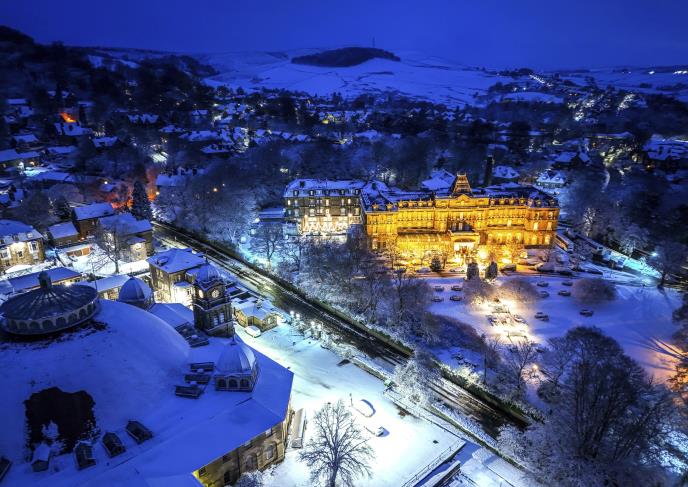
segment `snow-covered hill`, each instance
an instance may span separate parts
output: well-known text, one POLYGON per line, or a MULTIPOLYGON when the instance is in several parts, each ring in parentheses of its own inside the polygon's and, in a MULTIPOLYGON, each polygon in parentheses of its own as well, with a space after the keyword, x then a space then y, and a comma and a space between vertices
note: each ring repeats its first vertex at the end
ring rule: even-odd
POLYGON ((336 68, 291 64, 290 59, 295 56, 315 52, 315 49, 274 53, 233 53, 202 55, 196 57, 202 62, 212 65, 220 74, 213 77, 212 81, 249 89, 272 88, 306 92, 316 95, 327 95, 337 91, 347 98, 363 93, 397 92, 406 96, 456 106, 476 103, 476 96, 484 95, 489 87, 498 82, 506 83, 514 81, 513 79, 422 54, 409 52, 394 52, 401 58, 400 62, 382 59, 374 59, 356 66, 336 68))

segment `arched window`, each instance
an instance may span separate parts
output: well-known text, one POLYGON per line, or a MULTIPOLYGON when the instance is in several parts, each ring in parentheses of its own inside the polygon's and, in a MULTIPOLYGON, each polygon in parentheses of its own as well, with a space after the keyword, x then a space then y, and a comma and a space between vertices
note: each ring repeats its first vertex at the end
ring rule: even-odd
POLYGON ((71 313, 69 317, 69 323, 73 323, 77 321, 77 315, 75 313, 71 313))
POLYGON ((52 329, 53 327, 53 323, 49 320, 44 320, 42 323, 42 328, 45 330, 52 329))
POLYGON ((240 383, 241 388, 249 388, 249 381, 246 379, 242 379, 241 378, 240 383))
POLYGON ((218 380, 218 388, 221 389, 225 389, 227 388, 227 384, 225 380, 226 379, 221 378, 219 379, 218 380))
POLYGON ((59 317, 56 322, 57 323, 57 327, 61 327, 59 328, 66 326, 67 322, 65 318, 63 317, 59 317))
POLYGON ((30 321, 29 328, 30 330, 35 331, 40 329, 40 326, 38 322, 34 321, 32 321, 31 323, 30 321))
POLYGON ((82 308, 79 312, 79 316, 80 318, 84 318, 86 317, 87 313, 85 308, 82 308))
POLYGON ((237 381, 234 379, 229 379, 228 382, 228 388, 231 389, 236 389, 237 387, 237 381))

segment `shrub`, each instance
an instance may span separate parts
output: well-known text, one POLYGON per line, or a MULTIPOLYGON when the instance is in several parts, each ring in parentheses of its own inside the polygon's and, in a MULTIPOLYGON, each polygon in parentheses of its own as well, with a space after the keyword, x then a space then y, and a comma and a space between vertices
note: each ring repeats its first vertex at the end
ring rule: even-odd
POLYGON ((507 299, 511 299, 517 302, 527 303, 536 301, 539 297, 539 295, 535 287, 530 282, 523 278, 514 278, 503 283, 499 289, 498 294, 500 298, 507 299))
POLYGON ((463 290, 466 301, 470 304, 477 304, 494 298, 496 294, 494 286, 478 278, 468 279, 464 284, 463 290))
POLYGON ((616 290, 613 283, 599 278, 583 278, 573 283, 572 295, 582 302, 589 303, 614 300, 616 296, 616 290))

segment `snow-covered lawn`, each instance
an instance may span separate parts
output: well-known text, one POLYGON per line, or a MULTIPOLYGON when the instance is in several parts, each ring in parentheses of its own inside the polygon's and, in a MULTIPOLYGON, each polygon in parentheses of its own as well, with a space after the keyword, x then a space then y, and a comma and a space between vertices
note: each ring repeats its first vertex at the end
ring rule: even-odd
MULTIPOLYGON (((635 360, 658 379, 665 380, 673 374, 676 357, 672 344, 672 336, 678 329, 672 321, 672 311, 681 305, 679 293, 673 290, 659 290, 654 287, 643 287, 617 284, 617 296, 615 300, 591 304, 580 303, 576 298, 557 295, 560 290, 571 290, 561 283, 569 279, 557 276, 529 275, 524 277, 533 283, 545 280, 550 286, 536 289, 549 291, 550 296, 528 304, 512 302, 506 303, 510 311, 521 316, 526 320, 528 337, 544 345, 550 338, 563 335, 570 329, 579 325, 596 326, 619 342, 627 354, 635 360), (549 321, 543 321, 533 318, 539 310, 549 315, 549 321), (581 316, 580 310, 584 308, 590 309, 595 313, 590 317, 581 316)), ((428 281, 432 286, 443 285, 446 291, 437 293, 445 299, 441 302, 430 304, 431 312, 456 318, 475 327, 479 333, 491 334, 500 333, 499 327, 492 326, 486 317, 490 312, 488 305, 473 307, 462 302, 449 301, 451 294, 462 294, 450 290, 452 285, 462 282, 461 278, 442 278, 428 277, 428 281)), ((517 276, 499 277, 497 285, 517 276)))
MULTIPOLYGON (((305 338, 288 325, 284 324, 268 331, 258 338, 250 337, 239 327, 239 334, 246 343, 292 370, 295 374, 292 395, 292 405, 294 409, 305 408, 309 419, 313 417, 315 411, 327 402, 342 399, 349 405, 351 400, 365 399, 373 405, 375 413, 368 421, 385 428, 386 432, 382 437, 371 436, 370 443, 375 452, 376 458, 373 465, 374 475, 373 479, 359 479, 355 485, 375 487, 380 486, 398 487, 441 452, 457 441, 458 437, 430 423, 408 416, 401 417, 398 409, 383 393, 385 387, 381 381, 352 364, 338 365, 342 359, 331 351, 324 349, 317 340, 305 338)), ((298 461, 298 450, 288 450, 285 461, 277 467, 269 485, 284 487, 310 485, 307 467, 298 461)), ((363 421, 363 417, 354 410, 354 415, 363 421)), ((311 430, 306 426, 306 441, 311 430)))

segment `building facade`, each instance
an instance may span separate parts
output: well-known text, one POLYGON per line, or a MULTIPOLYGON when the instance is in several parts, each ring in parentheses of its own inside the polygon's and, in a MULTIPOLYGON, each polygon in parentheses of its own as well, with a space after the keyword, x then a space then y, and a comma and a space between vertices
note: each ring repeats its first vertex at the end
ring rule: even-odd
POLYGON ((373 250, 395 249, 403 255, 414 258, 422 258, 432 254, 441 254, 447 258, 465 261, 473 257, 481 248, 489 251, 501 246, 513 245, 527 248, 548 247, 552 245, 556 231, 559 211, 557 200, 535 188, 510 184, 494 186, 473 190, 465 175, 458 174, 449 191, 443 193, 387 191, 362 194, 363 223, 373 250))
POLYGON ((370 190, 387 190, 386 184, 378 181, 342 180, 298 179, 291 182, 284 191, 285 220, 296 224, 299 234, 328 236, 345 234, 351 225, 361 223, 362 214, 361 207, 361 194, 370 190))
POLYGON ((154 255, 148 258, 151 279, 156 301, 163 303, 180 303, 188 307, 192 307, 193 295, 193 285, 194 275, 205 262, 203 256, 195 253, 190 249, 178 249, 174 248, 154 255))
POLYGON ((8 268, 18 265, 33 265, 43 262, 45 259, 43 240, 42 234, 30 226, 18 221, 10 220, 0 220, 0 273, 4 273, 8 268))

